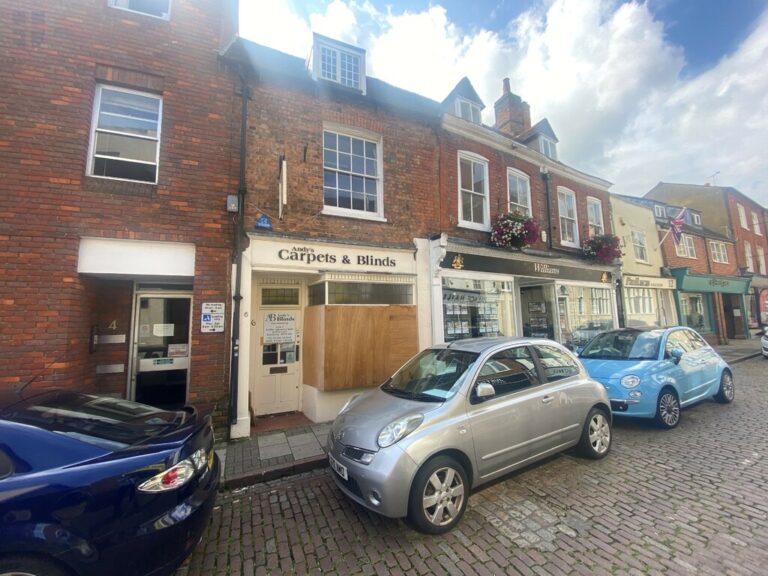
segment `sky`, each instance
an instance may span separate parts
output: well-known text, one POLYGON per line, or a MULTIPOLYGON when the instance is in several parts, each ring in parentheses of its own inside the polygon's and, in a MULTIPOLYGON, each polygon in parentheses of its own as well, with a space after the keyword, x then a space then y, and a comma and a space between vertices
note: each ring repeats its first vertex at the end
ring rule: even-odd
POLYGON ((558 158, 568 165, 612 182, 612 192, 640 197, 660 181, 732 186, 768 207, 768 0, 435 0, 428 2, 417 0, 240 0, 240 35, 259 43, 305 59, 310 53, 313 31, 366 49, 368 75, 441 102, 464 75, 468 77, 485 104, 483 123, 493 125, 493 104, 501 95, 503 78, 510 77, 512 90, 530 104, 532 123, 547 117, 558 137, 558 158))

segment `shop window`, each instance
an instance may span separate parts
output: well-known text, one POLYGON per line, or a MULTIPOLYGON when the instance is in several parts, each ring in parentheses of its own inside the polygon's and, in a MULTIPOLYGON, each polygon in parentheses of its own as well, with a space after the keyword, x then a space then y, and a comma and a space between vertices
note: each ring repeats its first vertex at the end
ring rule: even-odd
POLYGON ((263 288, 261 294, 261 306, 295 306, 299 305, 299 288, 263 288))
POLYGON ((88 175, 97 177, 144 182, 153 184, 157 182, 162 101, 159 96, 110 86, 97 86, 96 100, 90 147, 88 175))
POLYGON ((487 336, 513 335, 509 315, 513 294, 503 286, 507 283, 502 282, 456 278, 443 278, 443 311, 444 341, 450 341, 463 338, 487 336))
POLYGON ((654 297, 654 293, 651 289, 641 288, 628 288, 627 293, 628 313, 632 315, 655 315, 654 297))
POLYGON ((534 347, 543 367, 545 377, 548 382, 552 382, 580 375, 580 368, 578 362, 569 354, 553 346, 539 345, 535 345, 534 347))
POLYGON ((570 285, 561 285, 558 289, 558 302, 561 338, 561 342, 571 347, 583 346, 597 334, 614 327, 613 314, 613 291, 609 289, 585 287, 570 285))
POLYGON ((345 216, 366 217, 383 217, 381 179, 379 163, 381 142, 377 137, 363 135, 351 130, 339 131, 323 130, 323 201, 325 213, 345 216))
POLYGON ((589 236, 591 237, 604 234, 604 231, 602 205, 601 201, 597 198, 589 197, 587 200, 588 226, 589 230, 589 236))
POLYGON ((579 238, 576 200, 574 192, 566 188, 558 187, 558 203, 560 227, 561 245, 574 247, 579 248, 579 238))
POLYGON ((496 353, 482 366, 477 383, 487 383, 493 386, 497 397, 523 390, 539 384, 535 363, 528 347, 521 346, 496 353))
POLYGON ((508 192, 508 212, 519 212, 527 216, 532 216, 531 204, 530 183, 529 177, 522 172, 511 168, 507 168, 508 192))
POLYGON ((488 166, 487 160, 483 158, 467 152, 460 152, 458 157, 459 165, 459 222, 461 226, 485 231, 489 229, 488 166))
POLYGON ((611 294, 610 290, 598 288, 591 288, 592 308, 592 313, 596 315, 610 315, 611 311, 610 298, 611 294))
POLYGON ((413 286, 409 284, 391 284, 369 283, 339 282, 329 282, 312 285, 309 290, 309 306, 328 304, 335 305, 413 305, 413 286))
POLYGON ((687 326, 704 333, 711 332, 712 330, 709 320, 709 300, 706 295, 698 293, 692 293, 680 292, 680 299, 682 316, 681 322, 687 326))
POLYGON ((308 305, 311 306, 324 305, 326 301, 326 283, 322 282, 323 283, 315 284, 309 287, 308 292, 308 305))

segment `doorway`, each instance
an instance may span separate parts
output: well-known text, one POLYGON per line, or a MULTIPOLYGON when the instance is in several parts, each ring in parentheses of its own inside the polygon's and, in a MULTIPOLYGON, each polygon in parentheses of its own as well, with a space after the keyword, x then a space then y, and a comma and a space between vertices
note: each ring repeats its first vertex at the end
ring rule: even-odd
POLYGON ((132 370, 129 397, 138 402, 164 408, 179 408, 187 402, 190 359, 191 294, 136 293, 132 349, 132 370))
POLYGON ((296 411, 300 410, 300 394, 302 379, 302 351, 301 342, 302 324, 301 287, 281 285, 273 286, 263 285, 258 287, 258 295, 254 302, 251 356, 255 375, 251 380, 251 398, 253 413, 258 416, 296 411))

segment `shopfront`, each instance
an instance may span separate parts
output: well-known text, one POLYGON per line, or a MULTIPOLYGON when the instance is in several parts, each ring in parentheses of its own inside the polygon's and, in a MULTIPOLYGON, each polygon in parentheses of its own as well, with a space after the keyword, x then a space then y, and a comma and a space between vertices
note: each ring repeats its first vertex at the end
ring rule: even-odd
MULTIPOLYGON (((594 266, 572 259, 535 257, 530 254, 449 243, 444 247, 444 257, 440 260, 435 273, 440 282, 433 282, 433 300, 442 305, 433 307, 433 336, 435 341, 450 341, 461 338, 488 336, 525 336, 549 338, 573 347, 582 345, 599 332, 617 326, 614 268, 594 266)), ((433 241, 432 250, 439 249, 433 241)))
POLYGON ((644 327, 655 326, 662 327, 678 325, 678 317, 675 305, 674 293, 676 286, 676 281, 672 278, 650 277, 624 274, 622 278, 622 289, 624 308, 624 326, 629 327, 644 327))
POLYGON ((331 420, 353 392, 381 383, 418 350, 418 332, 416 308, 416 271, 413 248, 386 248, 252 234, 244 259, 251 272, 243 274, 239 388, 238 403, 238 421, 245 408, 254 416, 300 411, 313 421, 331 420))
POLYGON ((751 308, 755 311, 751 316, 751 324, 753 328, 763 327, 768 325, 768 278, 764 276, 754 276, 752 282, 753 296, 750 298, 751 308))
POLYGON ((694 328, 711 342, 726 343, 730 339, 749 338, 748 310, 745 304, 745 295, 749 294, 751 278, 745 277, 720 276, 690 273, 688 268, 673 268, 671 272, 676 281, 676 304, 681 324, 694 328))

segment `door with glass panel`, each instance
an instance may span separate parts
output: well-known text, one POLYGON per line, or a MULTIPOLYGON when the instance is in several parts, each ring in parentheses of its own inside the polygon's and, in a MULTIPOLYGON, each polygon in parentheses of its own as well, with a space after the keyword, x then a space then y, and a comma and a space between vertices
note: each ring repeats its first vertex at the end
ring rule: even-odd
POLYGON ((251 386, 253 409, 257 416, 300 410, 301 356, 301 340, 302 314, 299 305, 301 289, 297 286, 260 287, 259 294, 259 307, 254 317, 255 321, 252 325, 254 331, 252 355, 256 362, 255 379, 251 386))

